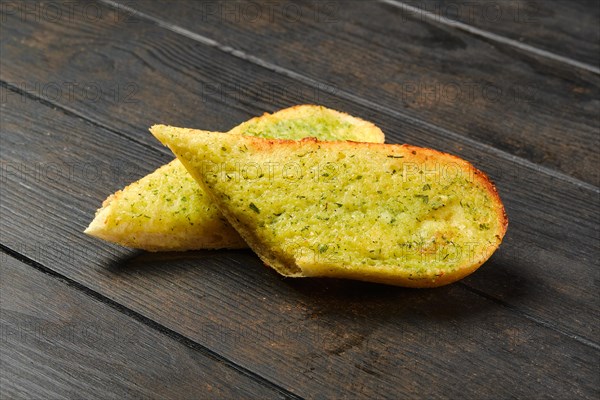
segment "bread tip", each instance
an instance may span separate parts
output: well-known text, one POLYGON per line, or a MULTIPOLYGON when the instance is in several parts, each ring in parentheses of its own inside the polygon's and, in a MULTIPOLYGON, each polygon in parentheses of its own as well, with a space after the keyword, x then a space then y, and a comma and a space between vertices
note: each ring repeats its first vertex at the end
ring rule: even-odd
POLYGON ((167 146, 167 140, 169 135, 166 133, 168 126, 160 124, 154 124, 156 125, 152 125, 149 129, 150 133, 157 139, 165 146, 167 146))

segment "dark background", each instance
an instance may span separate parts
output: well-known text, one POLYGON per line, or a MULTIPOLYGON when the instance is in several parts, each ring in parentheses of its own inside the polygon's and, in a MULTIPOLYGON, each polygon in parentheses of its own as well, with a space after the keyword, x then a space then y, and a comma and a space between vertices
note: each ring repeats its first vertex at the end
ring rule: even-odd
POLYGON ((307 1, 293 2, 143 1, 118 2, 0 2, 1 159, 0 236, 0 399, 243 398, 462 398, 591 398, 599 398, 599 221, 600 7, 597 1, 307 1), (493 178, 505 203, 510 221, 504 244, 484 266, 463 281, 439 289, 415 290, 349 281, 282 279, 249 251, 209 251, 174 254, 150 254, 109 245, 81 234, 106 196, 169 161, 173 157, 146 129, 156 123, 224 131, 251 117, 303 102, 321 104, 373 121, 384 130, 388 142, 426 146, 465 157, 493 178))

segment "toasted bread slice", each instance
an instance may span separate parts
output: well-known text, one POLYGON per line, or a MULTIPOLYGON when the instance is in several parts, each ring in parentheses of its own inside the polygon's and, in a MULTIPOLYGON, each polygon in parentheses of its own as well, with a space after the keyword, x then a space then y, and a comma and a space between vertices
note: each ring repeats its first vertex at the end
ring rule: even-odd
POLYGON ((413 287, 432 287, 451 283, 475 271, 499 246, 507 227, 507 220, 502 203, 493 185, 484 174, 460 158, 433 150, 404 145, 340 142, 321 142, 311 138, 298 141, 276 140, 213 132, 190 132, 156 125, 151 132, 175 153, 197 181, 202 184, 228 220, 263 261, 283 275, 290 277, 306 277, 311 276, 347 278, 413 287))
MULTIPOLYGON (((177 159, 107 198, 84 233, 122 245, 152 251, 176 251, 221 248, 241 248, 248 246, 228 223, 204 192, 188 173, 177 159)), ((383 132, 372 123, 320 106, 302 105, 254 118, 234 128, 233 133, 269 137, 281 137, 295 139, 312 136, 325 140, 347 140, 383 142, 384 138, 383 132)))

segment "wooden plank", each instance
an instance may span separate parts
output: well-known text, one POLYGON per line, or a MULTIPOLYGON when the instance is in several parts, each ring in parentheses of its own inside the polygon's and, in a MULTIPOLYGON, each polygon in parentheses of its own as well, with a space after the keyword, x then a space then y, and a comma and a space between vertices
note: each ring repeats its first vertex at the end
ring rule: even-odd
MULTIPOLYGON (((600 185, 600 177, 593 166, 600 165, 599 118, 600 77, 591 72, 463 32, 381 2, 330 2, 306 1, 299 3, 284 1, 271 6, 242 1, 183 2, 139 1, 126 4, 143 13, 201 35, 237 50, 246 58, 256 57, 320 83, 332 86, 336 93, 356 96, 440 126, 537 163, 563 172, 595 185, 600 185)), ((590 36, 586 42, 599 43, 590 36)), ((596 23, 585 29, 595 29, 596 23)))
POLYGON ((61 398, 112 399, 135 398, 253 398, 258 399, 279 398, 282 394, 255 381, 236 370, 155 330, 76 289, 63 281, 18 261, 7 254, 2 252, 0 266, 0 399, 54 399, 61 398))
MULTIPOLYGON (((81 200, 82 207, 89 211, 77 224, 82 231, 94 210, 107 194, 123 186, 171 157, 146 131, 146 127, 157 122, 211 129, 227 129, 253 115, 293 104, 316 101, 372 120, 381 126, 391 142, 406 142, 452 152, 472 161, 495 180, 506 205, 511 222, 505 244, 489 264, 464 282, 471 287, 506 302, 518 310, 575 335, 597 341, 599 307, 594 282, 597 272, 598 237, 597 228, 598 208, 597 191, 567 180, 563 176, 541 173, 530 165, 521 163, 491 149, 453 136, 452 132, 436 130, 399 115, 390 115, 344 100, 326 89, 314 92, 310 87, 149 24, 138 20, 123 22, 114 30, 115 16, 105 13, 105 20, 99 20, 91 26, 75 20, 61 26, 41 20, 12 26, 9 19, 3 26, 28 47, 27 53, 14 53, 30 63, 8 64, 0 73, 14 75, 29 71, 32 78, 24 81, 42 88, 75 80, 81 88, 90 82, 98 82, 109 88, 135 83, 138 90, 133 103, 104 96, 89 100, 84 96, 56 96, 55 103, 149 146, 161 149, 155 158, 144 147, 104 153, 98 160, 104 171, 104 186, 81 200), (59 49, 49 37, 62 41, 59 49), (104 67, 97 68, 99 53, 104 67), (62 56, 52 56, 54 50, 63 52, 62 56), (62 62, 63 57, 77 62, 62 62), (144 158, 155 161, 145 165, 144 158)), ((78 162, 86 162, 85 153, 73 142, 67 155, 56 146, 57 162, 71 162, 73 157, 79 157, 78 162)), ((3 96, 14 102, 31 102, 6 89, 3 96)), ((24 117, 16 113, 13 130, 20 132, 24 117)), ((112 143, 99 141, 88 151, 99 152, 96 146, 113 147, 112 143)), ((31 118, 24 126, 35 126, 42 118, 31 118)), ((89 133, 81 133, 79 141, 90 142, 89 133)), ((46 160, 49 155, 43 153, 36 156, 46 160)), ((20 157, 16 153, 12 159, 19 163, 20 157)), ((29 140, 18 138, 15 145, 29 140)), ((100 180, 82 183, 85 187, 100 180)), ((21 47, 7 46, 12 52, 21 47)), ((43 90, 30 91, 44 96, 43 90)))
MULTIPOLYGON (((597 302, 586 300, 592 285, 563 278, 569 284, 581 283, 577 291, 555 292, 557 299, 549 299, 537 286, 555 284, 550 273, 520 284, 518 293, 509 286, 522 275, 506 275, 496 284, 514 309, 531 302, 536 313, 542 306, 549 307, 548 315, 538 312, 536 318, 545 320, 541 324, 457 284, 435 290, 413 290, 360 283, 329 280, 283 280, 248 251, 217 251, 180 254, 147 254, 103 244, 80 233, 102 197, 131 178, 110 173, 110 166, 128 163, 150 169, 166 157, 107 130, 37 102, 11 95, 4 104, 0 154, 3 165, 3 197, 0 207, 0 243, 204 346, 298 395, 309 398, 338 398, 459 397, 463 398, 530 397, 545 393, 561 397, 597 398, 597 345, 588 341, 595 339, 594 313, 597 302), (560 332, 566 327, 589 338, 573 337, 560 332)), ((557 271, 552 259, 566 252, 538 249, 545 258, 517 259, 505 270, 506 253, 481 271, 498 269, 508 274, 512 268, 557 271)), ((556 186, 552 202, 570 198, 572 206, 585 209, 586 190, 573 197, 573 187, 540 175, 533 177, 541 187, 556 186)), ((586 240, 579 232, 590 232, 577 212, 568 228, 574 237, 559 240, 586 240)), ((525 216, 518 202, 532 203, 524 195, 525 190, 510 186, 515 192, 508 196, 520 218, 525 216)), ((585 274, 595 273, 581 256, 573 253, 571 265, 585 274)), ((561 249, 549 231, 537 248, 545 244, 561 249)), ((539 211, 520 224, 525 225, 532 217, 543 218, 539 211)), ((511 249, 518 249, 518 239, 511 249)))
POLYGON ((567 0, 521 1, 502 1, 484 0, 475 2, 446 0, 421 0, 417 1, 402 1, 402 3, 430 12, 439 18, 449 18, 538 48, 565 57, 600 68, 600 31, 598 27, 600 20, 600 3, 595 0, 585 0, 571 1, 567 0))

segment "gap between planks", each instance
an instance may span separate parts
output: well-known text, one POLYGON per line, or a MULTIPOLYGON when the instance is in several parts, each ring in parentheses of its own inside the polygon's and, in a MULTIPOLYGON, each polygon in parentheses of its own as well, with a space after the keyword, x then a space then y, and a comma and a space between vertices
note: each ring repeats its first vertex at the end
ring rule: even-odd
POLYGON ((343 98, 352 102, 379 112, 384 113, 395 118, 407 121, 417 126, 436 132, 445 137, 451 138, 493 154, 501 158, 518 165, 572 184, 580 188, 600 194, 600 188, 595 185, 586 182, 562 172, 540 165, 492 146, 467 137, 445 128, 381 104, 363 98, 284 67, 282 67, 219 42, 174 24, 162 20, 158 18, 112 0, 97 0, 101 3, 114 9, 126 11, 132 15, 152 23, 162 28, 198 42, 207 46, 215 48, 223 52, 271 71, 295 80, 314 88, 321 88, 326 87, 334 89, 336 96, 343 98))
POLYGON ((9 256, 69 286, 129 317, 161 333, 195 351, 197 351, 215 361, 222 363, 228 367, 253 380, 259 384, 280 394, 286 399, 303 400, 303 397, 296 395, 283 387, 246 368, 177 332, 139 313, 80 283, 39 263, 28 257, 23 255, 0 243, 0 252, 4 253, 4 256, 9 256))
POLYGON ((476 36, 485 38, 489 40, 514 47, 520 50, 532 53, 538 56, 556 61, 600 75, 600 68, 586 63, 582 62, 541 49, 482 29, 430 12, 418 7, 412 6, 401 1, 395 0, 378 0, 379 2, 419 15, 435 22, 455 28, 476 36))
POLYGON ((0 80, 0 86, 17 94, 38 102, 45 106, 52 108, 61 110, 67 116, 81 119, 91 125, 108 131, 118 136, 135 143, 143 147, 162 154, 173 155, 171 151, 167 150, 164 146, 157 147, 135 138, 123 134, 119 131, 109 127, 101 122, 97 121, 90 117, 63 105, 44 98, 36 94, 31 93, 3 80, 0 80))
POLYGON ((460 281, 456 283, 463 286, 466 290, 485 298, 492 302, 505 308, 524 318, 533 322, 534 323, 556 332, 561 335, 565 336, 593 349, 600 350, 600 344, 564 329, 562 329, 556 326, 517 308, 502 300, 490 295, 479 289, 472 287, 465 283, 460 281))

